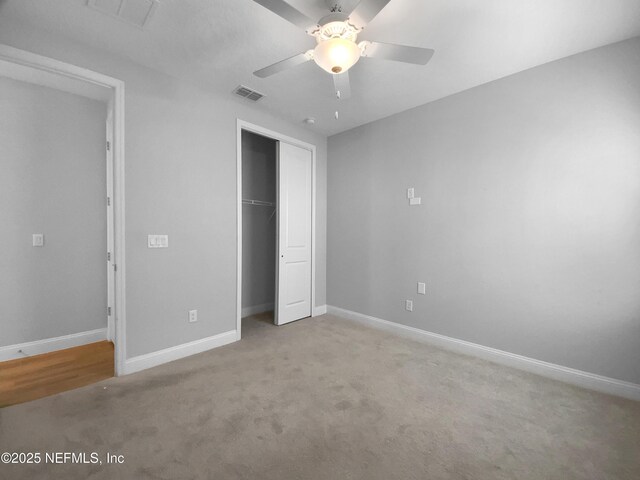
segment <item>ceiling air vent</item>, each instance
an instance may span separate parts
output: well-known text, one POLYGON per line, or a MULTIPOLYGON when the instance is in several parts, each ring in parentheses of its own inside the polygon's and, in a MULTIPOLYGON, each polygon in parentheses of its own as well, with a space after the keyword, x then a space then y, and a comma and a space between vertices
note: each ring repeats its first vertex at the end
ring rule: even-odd
POLYGON ((261 99, 264 95, 243 85, 239 85, 233 92, 237 95, 255 102, 261 99))
POLYGON ((151 18, 158 4, 158 0, 87 0, 87 6, 100 12, 140 28, 144 28, 151 18))

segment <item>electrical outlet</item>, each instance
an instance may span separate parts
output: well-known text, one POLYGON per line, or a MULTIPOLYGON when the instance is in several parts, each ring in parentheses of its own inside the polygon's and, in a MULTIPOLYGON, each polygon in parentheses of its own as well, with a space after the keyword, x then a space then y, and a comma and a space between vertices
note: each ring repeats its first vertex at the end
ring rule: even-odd
POLYGON ((405 303, 405 309, 408 311, 412 312, 413 310, 413 304, 412 300, 406 300, 405 303))
POLYGON ((198 318, 197 317, 197 310, 190 310, 188 313, 188 318, 190 323, 197 322, 198 318))
POLYGON ((420 205, 421 203, 421 197, 414 197, 409 199, 409 204, 412 206, 416 205, 420 205))
POLYGON ((414 187, 411 187, 407 189, 407 198, 410 199, 414 198, 414 187))
POLYGON ((422 282, 418 282, 417 287, 417 293, 420 294, 425 295, 426 293, 426 284, 422 282))

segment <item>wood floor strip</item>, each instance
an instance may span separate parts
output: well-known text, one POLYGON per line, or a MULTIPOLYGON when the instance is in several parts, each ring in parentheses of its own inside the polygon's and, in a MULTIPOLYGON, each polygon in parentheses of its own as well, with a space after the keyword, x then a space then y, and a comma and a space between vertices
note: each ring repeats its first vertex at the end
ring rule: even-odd
POLYGON ((112 342, 103 341, 48 353, 8 361, 0 362, 0 407, 21 403, 29 401, 94 383, 114 376, 114 347, 112 342))

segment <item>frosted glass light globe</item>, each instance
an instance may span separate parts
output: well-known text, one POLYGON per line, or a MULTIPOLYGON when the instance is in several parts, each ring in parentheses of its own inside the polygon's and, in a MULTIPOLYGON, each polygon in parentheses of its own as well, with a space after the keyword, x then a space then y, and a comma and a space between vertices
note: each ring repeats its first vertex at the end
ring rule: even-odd
POLYGON ((314 61, 322 68, 329 73, 336 74, 344 73, 350 68, 359 60, 361 53, 360 48, 352 41, 341 38, 332 38, 319 43, 314 50, 314 61))

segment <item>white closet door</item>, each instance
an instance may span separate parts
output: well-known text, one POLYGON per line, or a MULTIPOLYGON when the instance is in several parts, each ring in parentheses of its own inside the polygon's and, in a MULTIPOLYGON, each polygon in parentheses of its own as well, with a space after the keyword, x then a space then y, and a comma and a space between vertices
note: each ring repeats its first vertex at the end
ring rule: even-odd
POLYGON ((278 283, 276 319, 276 323, 280 325, 303 318, 311 316, 311 275, 312 235, 312 156, 311 151, 279 141, 278 152, 278 283))

